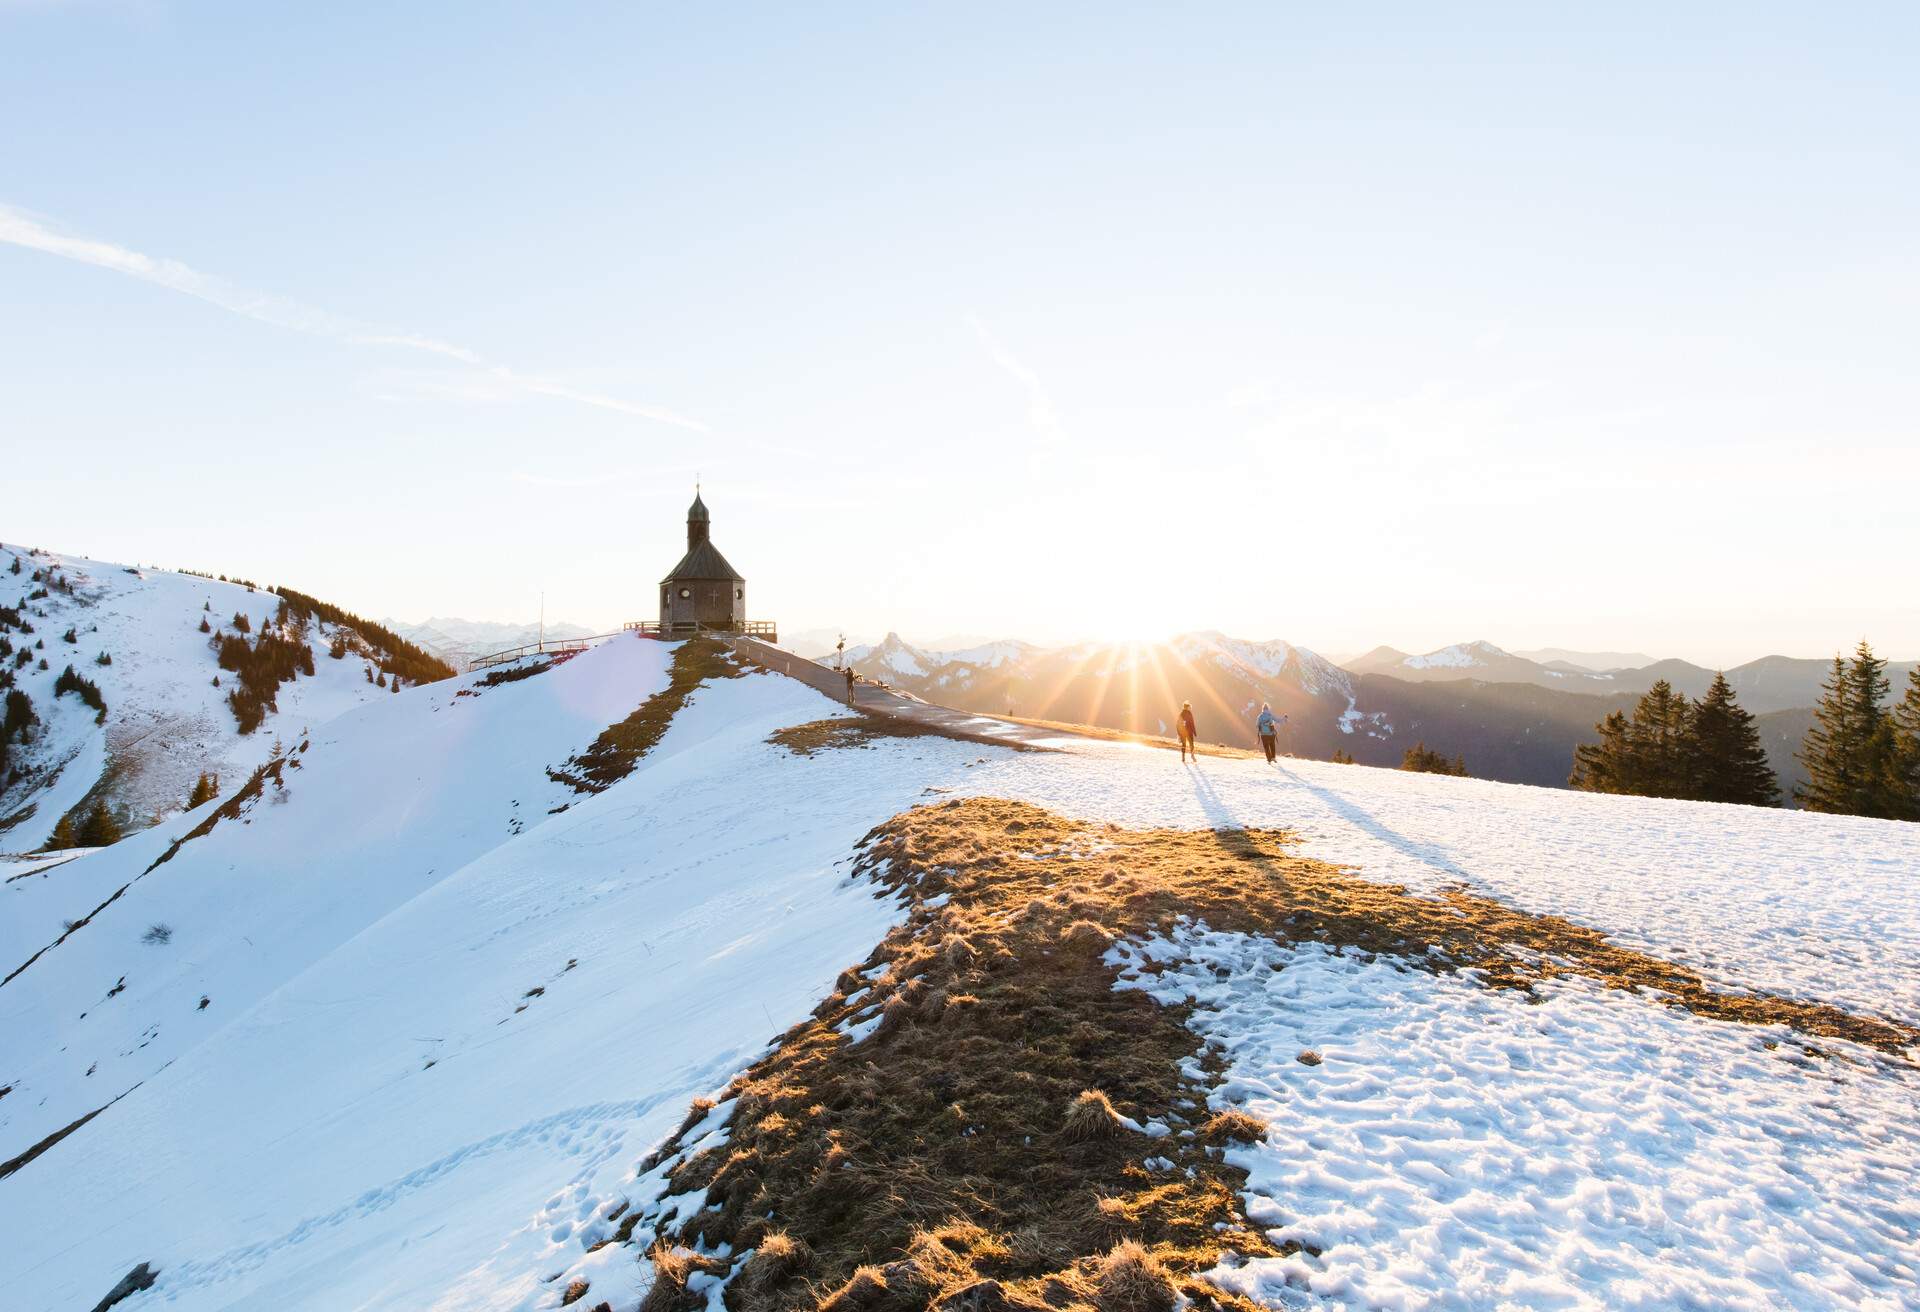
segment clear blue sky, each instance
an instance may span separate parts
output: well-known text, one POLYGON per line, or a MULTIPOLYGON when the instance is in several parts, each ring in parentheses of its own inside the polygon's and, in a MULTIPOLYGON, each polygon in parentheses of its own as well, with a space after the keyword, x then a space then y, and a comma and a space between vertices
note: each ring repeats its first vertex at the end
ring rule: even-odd
POLYGON ((1467 640, 1638 649, 1729 663, 1772 651, 1821 656, 1864 635, 1895 656, 1919 655, 1920 368, 1920 10, 1910 5, 1382 6, 1030 6, 287 5, 0 1, 0 539, 287 582, 370 614, 530 618, 544 585, 549 613, 596 625, 649 614, 697 471, 756 610, 791 629, 1146 637, 1202 626, 1334 651, 1467 640))

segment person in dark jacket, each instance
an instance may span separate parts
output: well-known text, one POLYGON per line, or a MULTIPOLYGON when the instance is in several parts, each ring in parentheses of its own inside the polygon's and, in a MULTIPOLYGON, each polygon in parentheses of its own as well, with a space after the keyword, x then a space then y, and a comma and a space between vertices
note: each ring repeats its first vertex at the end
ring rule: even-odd
POLYGON ((855 696, 854 692, 856 679, 856 674, 852 666, 846 666, 843 671, 845 676, 847 695, 847 704, 851 709, 855 704, 855 696))
POLYGON ((1190 758, 1197 762, 1197 749, 1196 744, 1197 732, 1196 725, 1190 702, 1183 702, 1177 721, 1177 727, 1183 764, 1190 758))
POLYGON ((1256 724, 1267 763, 1275 763, 1277 756, 1277 732, 1278 724, 1286 721, 1286 716, 1274 717, 1269 704, 1263 703, 1256 724))

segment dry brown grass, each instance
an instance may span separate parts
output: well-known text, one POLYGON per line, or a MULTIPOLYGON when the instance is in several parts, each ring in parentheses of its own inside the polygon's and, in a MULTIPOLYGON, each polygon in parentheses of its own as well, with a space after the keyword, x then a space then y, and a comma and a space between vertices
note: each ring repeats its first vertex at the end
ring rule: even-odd
MULTIPOLYGON (((684 1247, 805 1245, 805 1267, 778 1265, 728 1288, 735 1312, 913 1312, 935 1306, 946 1312, 1165 1312, 1175 1291, 1202 1309, 1249 1306, 1197 1277, 1228 1255, 1275 1251, 1241 1209, 1244 1174, 1227 1163, 1218 1145, 1264 1137, 1270 1128, 1242 1111, 1206 1112, 1206 1091, 1181 1072, 1188 1058, 1216 1078, 1222 1060, 1187 1028, 1187 1009, 1118 989, 1094 942, 1154 934, 1191 915, 1213 926, 1392 957, 1401 967, 1450 972, 1471 968, 1486 986, 1525 990, 1557 975, 1580 974, 1620 989, 1657 988, 1660 1001, 1726 1019, 1775 1022, 1897 1050, 1920 1036, 1889 1023, 1787 999, 1718 993, 1683 968, 1612 944, 1600 934, 1557 918, 1530 916, 1460 888, 1428 899, 1295 854, 1283 832, 1131 831, 1066 819, 1025 803, 977 798, 914 809, 863 839, 857 869, 907 902, 907 917, 813 1014, 736 1080, 728 1146, 682 1159, 669 1174, 673 1192, 706 1190, 710 1203, 670 1236, 684 1247), (839 1028, 878 1003, 888 1023, 856 1045, 839 1028), (1176 1133, 1155 1139, 1124 1131, 1119 1114, 1166 1122, 1176 1133), (1147 1170, 1149 1157, 1167 1157, 1174 1170, 1147 1170)), ((667 1278, 645 1312, 692 1312, 667 1278)))
POLYGON ((766 741, 802 756, 810 756, 823 751, 871 747, 876 740, 888 738, 947 737, 939 728, 920 722, 862 711, 854 715, 817 720, 777 730, 766 741))

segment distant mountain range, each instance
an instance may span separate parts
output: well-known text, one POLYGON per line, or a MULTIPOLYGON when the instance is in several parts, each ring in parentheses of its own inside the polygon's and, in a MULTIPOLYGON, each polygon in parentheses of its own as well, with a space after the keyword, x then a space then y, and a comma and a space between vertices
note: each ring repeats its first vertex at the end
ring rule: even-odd
POLYGON ((1569 668, 1586 672, 1602 672, 1614 669, 1635 668, 1654 663, 1655 658, 1638 652, 1590 652, 1561 648, 1543 648, 1527 651, 1519 651, 1512 654, 1547 665, 1569 668))
MULTIPOLYGON (((1298 755, 1325 759, 1340 751, 1365 764, 1397 765, 1406 748, 1420 741, 1448 755, 1465 754, 1470 772, 1486 779, 1564 787, 1576 744, 1594 740, 1594 727, 1610 710, 1630 710, 1638 697, 1662 677, 1688 697, 1704 694, 1715 671, 1680 660, 1652 661, 1635 668, 1587 670, 1558 650, 1547 663, 1476 640, 1413 656, 1382 646, 1341 666, 1286 641, 1247 641, 1209 632, 1188 634, 1162 644, 1086 644, 1052 649, 1010 639, 954 650, 922 649, 891 633, 881 643, 848 648, 847 661, 865 676, 959 709, 1092 724, 1133 732, 1167 734, 1182 701, 1192 701, 1203 740, 1252 746, 1254 719, 1263 701, 1288 718, 1281 745, 1298 755)), ((1774 655, 1725 671, 1743 704, 1755 713, 1784 790, 1801 776, 1794 759, 1830 663, 1774 655)), ((1903 687, 1913 661, 1888 666, 1896 691, 1903 687)))
MULTIPOLYGON (((388 618, 380 622, 407 640, 461 669, 475 657, 536 642, 543 634, 539 622, 511 623, 474 621, 453 617, 432 617, 418 623, 388 618)), ((543 636, 549 640, 591 636, 598 630, 562 621, 545 623, 543 636)))
MULTIPOLYGON (((1606 695, 1624 691, 1638 696, 1662 678, 1690 698, 1704 694, 1716 671, 1678 659, 1647 661, 1636 667, 1614 667, 1598 670, 1559 658, 1545 663, 1477 640, 1414 656, 1384 646, 1346 663, 1346 669, 1359 674, 1382 674, 1409 682, 1476 680, 1493 683, 1524 683, 1564 691, 1606 695)), ((1816 705, 1830 668, 1829 660, 1767 656, 1724 671, 1744 707, 1757 714, 1816 705)), ((1891 662, 1887 670, 1897 698, 1915 662, 1891 662)))

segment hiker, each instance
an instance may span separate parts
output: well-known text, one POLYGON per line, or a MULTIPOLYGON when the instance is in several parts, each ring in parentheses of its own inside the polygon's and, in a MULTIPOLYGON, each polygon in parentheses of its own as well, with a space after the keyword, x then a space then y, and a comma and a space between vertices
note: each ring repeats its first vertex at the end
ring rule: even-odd
POLYGON ((854 691, 856 679, 856 674, 852 666, 845 666, 843 672, 845 677, 847 692, 847 705, 851 708, 855 706, 855 695, 854 691))
POLYGON ((1197 764, 1197 752, 1196 741, 1197 733, 1195 721, 1190 702, 1183 702, 1177 721, 1177 727, 1183 764, 1191 757, 1197 764))
POLYGON ((1263 702, 1256 725, 1267 763, 1275 763, 1277 758, 1277 732, 1278 724, 1286 720, 1287 716, 1274 717, 1269 704, 1263 702))

